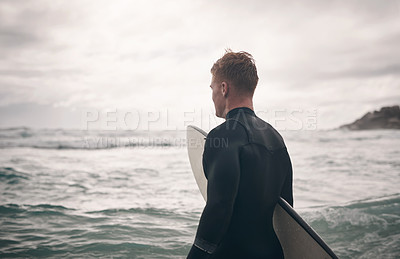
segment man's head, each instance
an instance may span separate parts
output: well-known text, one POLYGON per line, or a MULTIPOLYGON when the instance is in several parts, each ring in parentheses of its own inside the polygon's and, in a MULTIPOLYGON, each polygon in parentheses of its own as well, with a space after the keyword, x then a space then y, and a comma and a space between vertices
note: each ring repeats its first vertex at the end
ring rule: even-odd
POLYGON ((217 60, 211 69, 212 77, 211 87, 213 91, 212 97, 215 107, 217 116, 224 118, 229 110, 236 107, 252 105, 252 99, 258 80, 257 71, 253 57, 248 52, 232 52, 231 50, 227 50, 223 57, 217 60))

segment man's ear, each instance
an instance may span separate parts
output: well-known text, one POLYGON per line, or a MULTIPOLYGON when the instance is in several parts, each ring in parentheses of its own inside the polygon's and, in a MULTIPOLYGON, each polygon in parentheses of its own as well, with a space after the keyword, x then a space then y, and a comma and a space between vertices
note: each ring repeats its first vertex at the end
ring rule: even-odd
POLYGON ((229 87, 230 87, 228 83, 224 81, 221 83, 222 96, 223 95, 224 97, 228 97, 227 96, 229 92, 229 87))

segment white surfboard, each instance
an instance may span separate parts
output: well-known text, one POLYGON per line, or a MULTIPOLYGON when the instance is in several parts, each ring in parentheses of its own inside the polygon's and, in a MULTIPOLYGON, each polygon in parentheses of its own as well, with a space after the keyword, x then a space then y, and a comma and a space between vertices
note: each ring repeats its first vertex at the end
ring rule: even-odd
MULTIPOLYGON (((294 210, 286 201, 281 198, 275 208, 273 218, 273 223, 274 229, 282 246, 285 258, 290 259, 294 258, 298 259, 302 258, 306 259, 331 258, 338 258, 328 246, 319 236, 294 210)), ((191 166, 196 182, 205 201, 207 201, 207 180, 204 173, 202 163, 202 155, 204 150, 204 146, 207 133, 199 128, 194 126, 187 126, 187 141, 188 153, 191 166)))

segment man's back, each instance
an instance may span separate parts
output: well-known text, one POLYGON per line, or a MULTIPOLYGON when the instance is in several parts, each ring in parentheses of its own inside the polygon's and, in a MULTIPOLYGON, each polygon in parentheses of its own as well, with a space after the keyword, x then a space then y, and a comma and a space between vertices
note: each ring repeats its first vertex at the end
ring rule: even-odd
POLYGON ((224 226, 215 226, 211 223, 215 218, 210 219, 202 216, 198 231, 198 239, 218 244, 211 258, 283 258, 282 250, 272 226, 272 217, 274 208, 280 195, 291 204, 293 203, 292 188, 292 170, 289 156, 282 138, 272 126, 255 116, 254 112, 247 108, 238 108, 230 111, 226 118, 226 122, 211 131, 207 138, 203 159, 204 170, 209 182, 208 189, 208 201, 210 217, 221 217, 224 226), (201 237, 203 232, 205 236, 201 237))

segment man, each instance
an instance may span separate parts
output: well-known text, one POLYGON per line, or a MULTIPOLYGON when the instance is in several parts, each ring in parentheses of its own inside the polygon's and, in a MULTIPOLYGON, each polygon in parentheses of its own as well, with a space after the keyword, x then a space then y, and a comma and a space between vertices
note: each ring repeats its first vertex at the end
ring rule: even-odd
POLYGON ((208 199, 200 220, 194 243, 187 258, 219 258, 228 259, 241 258, 245 259, 268 258, 283 258, 283 252, 273 228, 272 218, 274 209, 280 196, 293 205, 292 182, 292 170, 291 161, 282 138, 276 130, 270 125, 256 116, 254 112, 252 99, 258 80, 257 71, 253 57, 244 51, 236 53, 229 50, 213 66, 211 70, 212 75, 211 90, 217 116, 227 120, 208 134, 203 155, 203 169, 208 180, 207 191, 208 199))

